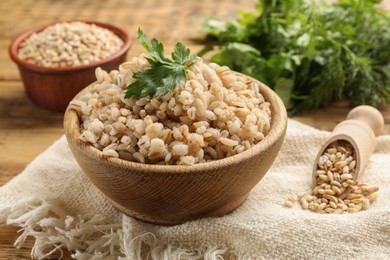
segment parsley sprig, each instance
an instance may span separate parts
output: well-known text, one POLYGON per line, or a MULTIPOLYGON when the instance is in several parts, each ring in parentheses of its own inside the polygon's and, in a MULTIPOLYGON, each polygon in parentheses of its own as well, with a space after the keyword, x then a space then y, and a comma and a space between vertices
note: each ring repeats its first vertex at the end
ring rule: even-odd
POLYGON ((141 29, 138 29, 138 39, 142 45, 148 52, 151 58, 146 58, 151 67, 151 68, 134 73, 133 78, 138 80, 129 85, 124 98, 137 98, 149 96, 149 97, 158 96, 163 96, 175 89, 177 85, 185 85, 187 81, 186 76, 186 72, 189 68, 190 65, 196 61, 197 57, 196 55, 190 56, 190 50, 181 43, 179 42, 175 45, 171 60, 165 56, 163 44, 153 37, 150 43, 146 36, 141 29))

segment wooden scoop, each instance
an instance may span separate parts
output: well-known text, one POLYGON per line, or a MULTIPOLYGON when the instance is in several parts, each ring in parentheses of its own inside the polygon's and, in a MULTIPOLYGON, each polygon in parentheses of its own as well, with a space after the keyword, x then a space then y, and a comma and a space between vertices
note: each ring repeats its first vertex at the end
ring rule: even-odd
MULTIPOLYGON (((317 186, 316 175, 315 175, 317 168, 317 163, 320 157, 328 146, 332 143, 339 140, 345 140, 351 144, 355 153, 356 165, 353 182, 357 182, 361 177, 364 168, 368 161, 370 156, 375 149, 376 143, 376 136, 380 134, 384 128, 384 119, 381 113, 376 108, 366 105, 362 105, 351 110, 344 121, 340 122, 334 129, 331 135, 323 145, 316 157, 313 169, 313 183, 314 187, 317 186)), ((343 199, 349 194, 352 188, 348 187, 339 197, 343 199)))

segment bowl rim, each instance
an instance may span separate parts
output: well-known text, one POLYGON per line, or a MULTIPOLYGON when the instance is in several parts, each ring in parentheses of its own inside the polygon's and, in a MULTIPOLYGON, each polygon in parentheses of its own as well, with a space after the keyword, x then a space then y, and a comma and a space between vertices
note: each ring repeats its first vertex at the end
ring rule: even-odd
MULTIPOLYGON (((287 128, 287 111, 280 97, 271 89, 263 83, 249 76, 233 71, 238 74, 258 83, 260 87, 260 92, 266 101, 270 102, 271 116, 271 127, 269 131, 261 141, 244 152, 225 158, 196 164, 188 166, 182 165, 167 165, 149 164, 130 161, 124 159, 106 156, 103 152, 96 148, 91 143, 86 143, 77 138, 80 136, 80 119, 76 110, 68 106, 64 115, 64 129, 68 142, 75 142, 78 147, 87 153, 88 157, 94 158, 98 161, 104 161, 118 168, 137 169, 134 172, 153 174, 184 174, 188 173, 197 174, 209 174, 211 169, 222 169, 237 164, 244 163, 249 159, 255 157, 260 153, 270 147, 277 144, 279 138, 284 138, 287 128), (275 113, 276 109, 280 113, 275 113)), ((95 82, 87 86, 74 97, 75 98, 89 90, 95 82)))
POLYGON ((112 24, 104 22, 91 20, 84 20, 74 19, 76 20, 57 21, 38 26, 23 32, 16 36, 11 42, 8 48, 9 55, 14 62, 19 66, 22 66, 28 69, 39 72, 44 73, 64 73, 85 70, 95 67, 98 67, 118 58, 127 52, 132 44, 132 40, 129 34, 124 30, 112 24), (18 54, 18 50, 21 43, 31 36, 33 33, 37 33, 42 31, 49 26, 61 23, 70 23, 72 22, 81 22, 89 24, 94 24, 102 28, 110 30, 124 42, 123 46, 117 51, 108 57, 102 60, 97 61, 92 63, 75 66, 53 67, 48 67, 34 64, 30 63, 25 60, 21 59, 18 54))

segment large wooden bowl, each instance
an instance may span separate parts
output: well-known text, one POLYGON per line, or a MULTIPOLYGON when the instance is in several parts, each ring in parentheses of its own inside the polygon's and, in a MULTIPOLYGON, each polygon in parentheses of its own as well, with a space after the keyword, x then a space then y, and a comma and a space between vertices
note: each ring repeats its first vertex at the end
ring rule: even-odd
MULTIPOLYGON (((76 111, 68 107, 64 117, 64 124, 65 132, 71 151, 82 169, 97 188, 101 190, 114 206, 126 214, 135 218, 152 223, 168 225, 179 224, 189 220, 204 217, 215 217, 224 215, 232 211, 245 201, 251 190, 264 176, 274 161, 279 151, 284 138, 287 125, 287 116, 285 107, 279 97, 269 88, 263 84, 259 83, 264 97, 271 105, 272 117, 270 130, 263 140, 248 150, 236 155, 224 159, 187 166, 143 164, 105 156, 102 152, 91 145, 79 140, 80 132, 80 122, 76 111)), ((86 87, 79 95, 92 87, 86 87)))

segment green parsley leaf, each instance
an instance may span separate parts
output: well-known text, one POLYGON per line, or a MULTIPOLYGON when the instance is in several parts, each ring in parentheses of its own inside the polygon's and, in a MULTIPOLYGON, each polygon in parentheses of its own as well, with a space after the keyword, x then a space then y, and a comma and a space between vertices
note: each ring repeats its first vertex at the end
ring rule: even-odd
POLYGON ((163 96, 175 89, 177 85, 185 85, 187 81, 186 72, 189 68, 190 65, 196 61, 197 57, 196 55, 190 56, 190 50, 181 43, 179 42, 175 45, 171 60, 165 56, 163 44, 154 38, 150 42, 140 28, 138 31, 138 38, 142 45, 148 52, 151 58, 147 58, 147 60, 151 66, 151 68, 134 73, 133 78, 138 79, 134 83, 130 84, 124 98, 134 98, 159 96, 163 96))
POLYGON ((179 42, 175 45, 174 52, 172 53, 172 57, 176 63, 183 64, 183 65, 187 63, 188 62, 192 63, 191 64, 196 61, 196 55, 190 56, 190 50, 183 45, 183 44, 179 42))

